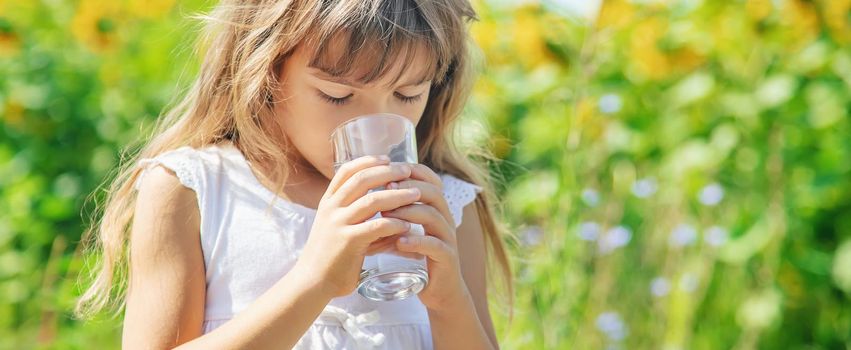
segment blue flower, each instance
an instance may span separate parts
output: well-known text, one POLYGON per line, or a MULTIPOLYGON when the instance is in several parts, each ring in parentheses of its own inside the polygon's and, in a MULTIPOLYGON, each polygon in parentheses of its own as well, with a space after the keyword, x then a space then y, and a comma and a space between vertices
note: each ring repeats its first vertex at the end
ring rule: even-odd
POLYGON ((663 297, 667 295, 670 291, 670 283, 668 279, 664 277, 655 277, 651 282, 650 289, 653 296, 658 297, 663 297))
POLYGON ((616 227, 609 229, 599 242, 599 252, 605 254, 628 244, 632 235, 631 230, 623 226, 616 226, 616 227))
POLYGON ((595 222, 582 222, 579 226, 578 235, 581 240, 588 241, 595 241, 598 239, 600 232, 600 225, 595 222))
POLYGON ((641 198, 646 198, 656 193, 658 186, 656 180, 653 178, 645 178, 637 181, 633 184, 632 188, 632 192, 636 197, 641 198))
POLYGON ((669 245, 673 247, 682 247, 692 245, 695 241, 697 237, 697 233, 696 229, 692 226, 687 224, 680 224, 673 229, 669 238, 669 245))
POLYGON ((699 201, 703 204, 709 206, 714 206, 718 204, 723 199, 724 195, 724 189, 719 183, 713 183, 706 186, 700 191, 699 196, 699 201))
POLYGON ((628 333, 628 328, 624 323, 618 313, 609 311, 600 314, 596 319, 596 326, 601 331, 611 340, 621 340, 625 338, 628 333))

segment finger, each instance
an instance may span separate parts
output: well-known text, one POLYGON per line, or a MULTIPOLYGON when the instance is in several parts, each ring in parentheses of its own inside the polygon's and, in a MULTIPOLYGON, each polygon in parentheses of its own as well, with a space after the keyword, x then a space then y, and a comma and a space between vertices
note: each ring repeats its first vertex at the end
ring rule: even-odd
POLYGON ((451 227, 455 227, 454 219, 450 213, 446 200, 441 189, 433 184, 423 181, 410 179, 388 184, 388 187, 401 189, 408 188, 419 188, 422 194, 418 202, 429 205, 437 209, 446 221, 451 227))
POLYGON ((323 199, 331 197, 345 181, 359 170, 374 166, 389 164, 390 162, 389 157, 383 156, 364 156, 345 163, 336 171, 328 186, 324 195, 323 194, 323 199))
POLYGON ((386 212, 382 212, 382 217, 397 218, 414 224, 418 224, 422 225, 426 233, 433 236, 454 246, 456 245, 456 239, 454 231, 439 212, 434 207, 424 204, 411 204, 386 212))
POLYGON ((399 238, 397 248, 400 252, 416 253, 421 254, 438 263, 449 263, 456 259, 454 251, 450 246, 436 237, 431 236, 406 235, 399 238))
POLYGON ((421 259, 426 258, 421 254, 411 252, 407 252, 399 251, 396 247, 398 243, 399 238, 409 235, 416 235, 418 234, 406 233, 404 234, 385 237, 375 242, 388 242, 386 243, 390 246, 385 248, 384 247, 384 243, 382 243, 382 247, 385 249, 378 252, 381 253, 386 253, 395 255, 411 259, 421 259))
POLYGON ((371 243, 367 249, 366 254, 368 256, 390 251, 394 250, 396 242, 398 235, 394 235, 392 236, 384 237, 377 240, 371 243))
POLYGON ((383 188, 388 182, 400 181, 409 177, 411 172, 411 165, 403 163, 396 163, 389 165, 383 165, 366 168, 357 172, 341 185, 334 195, 337 199, 339 205, 344 207, 349 205, 358 198, 362 197, 372 189, 377 188, 383 188))
POLYGON ((416 202, 421 196, 419 188, 411 188, 409 189, 386 190, 371 192, 359 198, 353 203, 347 207, 343 208, 350 224, 360 223, 371 218, 378 212, 389 211, 416 202))
POLYGON ((400 234, 408 233, 411 229, 411 224, 403 220, 392 218, 375 218, 375 219, 360 223, 360 224, 349 226, 349 230, 343 232, 353 237, 353 239, 365 243, 364 245, 368 248, 370 244, 382 238, 400 234))
POLYGON ((412 163, 412 169, 411 178, 421 180, 435 185, 438 189, 442 191, 443 185, 442 181, 439 175, 435 173, 432 169, 425 165, 417 163, 412 163))
POLYGON ((353 236, 354 239, 367 243, 364 245, 367 246, 375 241, 385 237, 406 233, 410 231, 411 225, 406 221, 393 218, 388 218, 380 217, 355 225, 349 226, 348 234, 353 236))
POLYGON ((390 254, 412 259, 424 259, 423 255, 416 253, 399 251, 396 247, 398 239, 402 235, 394 235, 392 236, 384 237, 373 242, 367 249, 366 255, 370 256, 382 253, 390 254))

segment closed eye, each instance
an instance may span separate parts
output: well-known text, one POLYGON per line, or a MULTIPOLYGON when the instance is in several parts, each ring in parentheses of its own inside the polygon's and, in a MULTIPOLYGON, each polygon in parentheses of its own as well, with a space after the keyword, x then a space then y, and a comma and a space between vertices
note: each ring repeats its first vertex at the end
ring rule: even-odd
MULTIPOLYGON (((348 102, 348 100, 354 95, 350 93, 349 95, 342 97, 337 97, 331 96, 317 89, 317 93, 319 97, 332 104, 337 105, 342 105, 348 102)), ((404 103, 415 103, 419 101, 422 97, 423 93, 413 96, 408 96, 395 92, 394 96, 404 103)))
POLYGON ((350 94, 344 97, 334 97, 327 94, 326 94, 320 90, 317 90, 317 94, 323 99, 330 103, 334 104, 335 105, 341 105, 345 104, 350 97, 354 94, 350 94))
POLYGON ((423 93, 413 96, 407 96, 397 92, 393 94, 403 102, 406 103, 414 103, 418 101, 422 98, 423 93))

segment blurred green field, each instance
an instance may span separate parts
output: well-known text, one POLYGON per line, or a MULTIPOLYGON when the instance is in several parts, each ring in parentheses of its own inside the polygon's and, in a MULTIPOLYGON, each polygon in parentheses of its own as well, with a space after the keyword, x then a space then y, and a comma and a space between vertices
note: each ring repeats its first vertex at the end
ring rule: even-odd
MULTIPOLYGON (((495 299, 492 305, 504 349, 851 349, 851 93, 851 0, 743 0, 521 1, 475 2, 481 20, 471 26, 484 65, 462 125, 466 141, 487 144, 502 161, 491 168, 507 181, 500 187, 506 218, 518 238, 509 242, 514 260, 516 287, 515 316, 509 325, 503 302, 495 299)), ((0 349, 43 348, 118 348, 121 322, 104 317, 86 325, 70 318, 70 309, 80 289, 75 278, 84 267, 77 244, 87 218, 104 192, 100 186, 110 177, 129 141, 144 137, 165 106, 189 84, 198 63, 191 46, 200 25, 188 16, 212 7, 212 1, 0 0, 0 349)))

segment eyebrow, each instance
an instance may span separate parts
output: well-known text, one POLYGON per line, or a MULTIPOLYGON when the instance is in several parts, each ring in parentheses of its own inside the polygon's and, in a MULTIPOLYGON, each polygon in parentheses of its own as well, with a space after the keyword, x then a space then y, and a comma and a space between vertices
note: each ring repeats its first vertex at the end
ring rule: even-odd
MULTIPOLYGON (((309 68, 318 72, 319 73, 313 75, 321 79, 329 81, 340 84, 352 86, 358 88, 362 87, 363 84, 356 82, 354 82, 342 76, 336 74, 320 67, 310 66, 309 68)), ((424 76, 417 80, 413 80, 406 83, 400 85, 401 87, 418 86, 423 84, 430 80, 424 76)))

